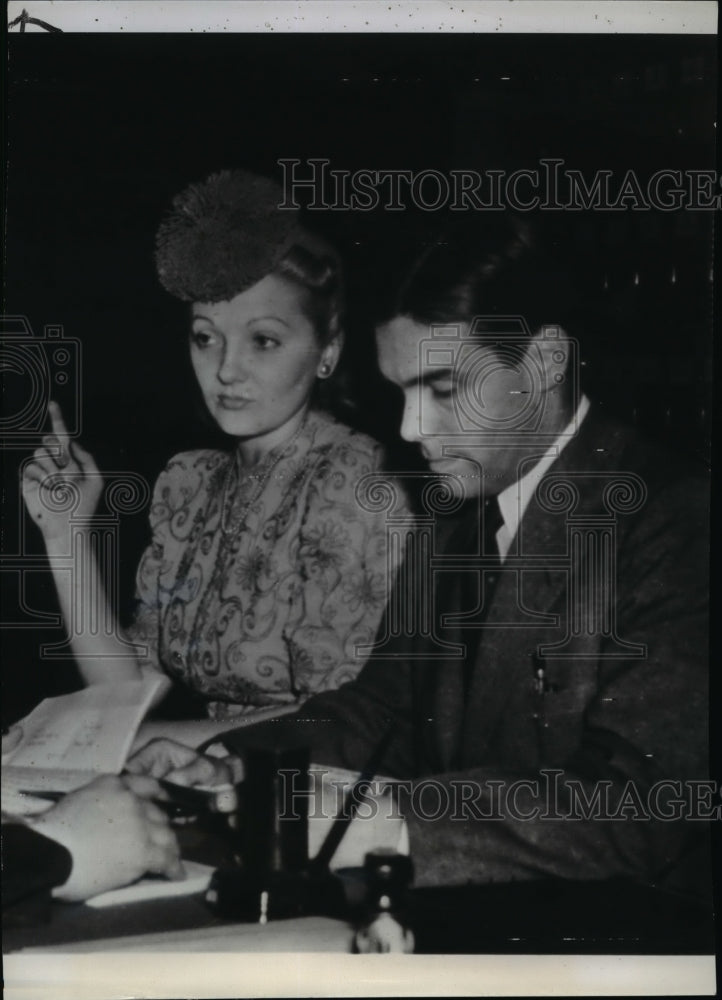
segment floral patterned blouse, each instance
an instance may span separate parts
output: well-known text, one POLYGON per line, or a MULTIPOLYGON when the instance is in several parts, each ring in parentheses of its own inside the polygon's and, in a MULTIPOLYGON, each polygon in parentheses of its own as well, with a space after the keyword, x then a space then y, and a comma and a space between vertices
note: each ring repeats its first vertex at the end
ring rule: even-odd
POLYGON ((387 563, 385 515, 361 509, 354 492, 362 475, 381 470, 382 452, 378 443, 319 412, 311 412, 297 435, 252 468, 243 468, 239 454, 207 450, 182 453, 172 459, 156 483, 150 514, 152 542, 143 555, 137 575, 137 608, 128 635, 138 646, 143 668, 161 669, 206 699, 209 716, 223 721, 264 707, 294 704, 319 691, 335 688, 356 676, 365 661, 356 654, 355 645, 372 642, 386 602, 389 581, 396 568, 387 563))

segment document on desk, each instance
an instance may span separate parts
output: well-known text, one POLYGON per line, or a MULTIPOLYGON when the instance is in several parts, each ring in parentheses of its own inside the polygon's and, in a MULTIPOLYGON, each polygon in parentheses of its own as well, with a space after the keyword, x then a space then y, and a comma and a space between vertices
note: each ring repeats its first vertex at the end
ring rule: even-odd
POLYGON ((368 851, 376 849, 399 850, 403 842, 403 821, 390 790, 399 783, 396 779, 385 776, 365 777, 354 771, 312 763, 309 770, 308 835, 308 858, 316 858, 322 852, 327 855, 325 859, 331 869, 361 866, 368 851))
POLYGON ((147 876, 130 885, 104 892, 87 900, 85 905, 96 909, 157 899, 182 896, 204 892, 208 888, 214 867, 194 861, 183 860, 186 878, 179 880, 169 880, 164 878, 147 876))
POLYGON ((2 808, 7 812, 24 814, 39 810, 38 800, 20 794, 20 790, 69 792, 86 784, 99 774, 121 772, 139 726, 164 682, 164 677, 152 678, 115 684, 92 685, 78 692, 44 700, 20 723, 23 733, 22 741, 11 753, 3 757, 2 808))

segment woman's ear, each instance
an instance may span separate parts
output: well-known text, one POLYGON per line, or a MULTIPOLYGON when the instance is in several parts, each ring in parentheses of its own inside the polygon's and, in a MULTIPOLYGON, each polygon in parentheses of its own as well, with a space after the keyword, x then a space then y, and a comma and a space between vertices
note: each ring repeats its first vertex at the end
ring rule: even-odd
MULTIPOLYGON (((317 376, 322 379, 330 377, 337 365, 339 360, 343 344, 343 332, 339 329, 333 335, 322 351, 317 371, 317 376)), ((333 330, 336 324, 331 326, 333 330)))

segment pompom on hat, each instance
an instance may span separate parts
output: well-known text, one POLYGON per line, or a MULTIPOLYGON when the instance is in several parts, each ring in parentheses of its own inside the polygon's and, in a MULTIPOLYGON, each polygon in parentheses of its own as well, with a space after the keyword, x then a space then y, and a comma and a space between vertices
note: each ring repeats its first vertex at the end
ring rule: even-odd
POLYGON ((169 293, 184 301, 213 302, 230 300, 272 272, 291 247, 299 246, 315 254, 329 252, 326 244, 300 226, 298 210, 278 208, 285 198, 282 187, 269 179, 240 170, 224 170, 211 175, 203 182, 191 185, 173 199, 172 208, 159 227, 156 237, 155 259, 160 282, 169 293))

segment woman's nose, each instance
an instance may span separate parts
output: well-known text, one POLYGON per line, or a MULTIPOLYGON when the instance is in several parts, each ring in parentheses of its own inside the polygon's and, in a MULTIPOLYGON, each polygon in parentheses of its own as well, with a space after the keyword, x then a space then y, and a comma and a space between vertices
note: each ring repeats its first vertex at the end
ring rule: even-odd
POLYGON ((248 365, 247 360, 242 349, 234 345, 229 344, 225 347, 218 372, 218 377, 219 381, 225 384, 231 384, 235 382, 243 382, 248 376, 248 365))

